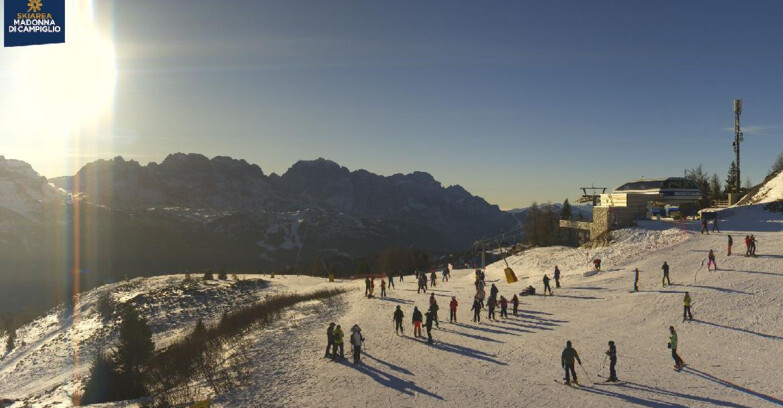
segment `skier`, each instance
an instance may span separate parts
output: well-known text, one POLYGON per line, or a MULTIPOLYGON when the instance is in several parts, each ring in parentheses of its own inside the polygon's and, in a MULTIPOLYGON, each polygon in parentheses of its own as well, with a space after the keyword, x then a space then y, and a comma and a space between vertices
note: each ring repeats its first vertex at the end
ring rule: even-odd
POLYGON ((360 359, 361 349, 364 339, 361 334, 361 330, 356 323, 351 329, 351 333, 350 340, 353 350, 353 354, 354 364, 360 364, 360 359))
POLYGON ((507 310, 508 303, 507 299, 503 296, 501 296, 500 299, 500 312, 501 318, 506 318, 508 317, 507 310))
POLYGON ((708 236, 709 234, 709 232, 707 226, 707 219, 702 217, 701 224, 702 225, 701 234, 707 233, 708 236))
POLYGON ((403 277, 404 279, 403 271, 400 271, 399 274, 399 281, 402 282, 404 281, 403 277))
POLYGON ((677 351, 678 341, 678 337, 676 332, 673 326, 670 326, 669 331, 670 329, 669 341, 668 346, 671 350, 672 357, 675 363, 675 369, 680 370, 685 364, 681 357, 678 355, 677 351))
POLYGON ((713 221, 713 225, 712 232, 714 232, 717 230, 718 234, 720 231, 718 227, 718 222, 717 213, 716 216, 714 220, 713 221))
POLYGON ((637 292, 639 291, 638 286, 639 276, 639 272, 638 268, 635 268, 635 273, 634 288, 633 292, 637 292))
POLYGON ((547 290, 548 290, 551 297, 552 293, 550 285, 549 283, 550 279, 546 274, 545 274, 543 278, 544 288, 543 294, 546 295, 547 290))
POLYGON ((554 279, 556 284, 556 288, 560 288, 560 271, 558 267, 559 266, 556 266, 554 272, 554 279))
POLYGON ((422 289, 426 294, 426 280, 423 280, 421 276, 418 279, 418 286, 417 293, 421 293, 422 289))
POLYGON ((388 288, 391 289, 395 288, 393 275, 389 274, 388 279, 388 288))
POLYGON ((495 320, 495 308, 497 303, 495 299, 496 298, 490 297, 487 302, 488 314, 488 319, 491 320, 495 320))
POLYGON ((332 322, 327 329, 327 343, 325 355, 324 357, 327 358, 332 356, 330 352, 330 348, 334 347, 334 335, 335 323, 332 322))
POLYGON ((423 320, 422 313, 417 309, 419 308, 415 307, 412 316, 412 322, 414 326, 414 336, 417 337, 422 337, 421 331, 422 321, 423 320))
POLYGON ((403 319, 404 315, 401 309, 401 305, 397 305, 395 310, 393 314, 393 320, 395 323, 395 334, 397 334, 401 333, 404 335, 403 323, 403 319))
POLYGON ((483 288, 482 288, 478 290, 476 296, 478 299, 482 308, 484 308, 484 304, 485 292, 483 288))
POLYGON ((431 302, 429 310, 429 313, 431 313, 433 317, 434 322, 437 328, 439 328, 439 323, 438 314, 439 307, 437 303, 434 298, 434 293, 432 298, 431 296, 431 302))
POLYGON ((755 235, 751 234, 750 239, 750 255, 752 256, 756 256, 756 240, 755 235))
POLYGON ((614 341, 609 341, 608 345, 610 349, 604 353, 610 358, 610 373, 609 378, 605 381, 610 382, 617 382, 618 380, 616 372, 617 354, 616 347, 614 341))
POLYGON ((708 268, 708 272, 710 269, 710 265, 711 263, 715 271, 717 271, 717 266, 715 260, 715 255, 712 249, 711 249, 708 254, 708 262, 707 266, 708 268))
POLYGON ((593 260, 595 270, 598 271, 600 271, 601 264, 601 260, 597 258, 593 260))
POLYGON ((482 305, 477 296, 474 299, 473 305, 471 309, 474 313, 473 319, 474 323, 480 323, 480 312, 482 308, 482 305))
POLYGON ((497 297, 499 290, 496 286, 495 284, 492 284, 490 291, 490 298, 493 298, 497 300, 497 297))
POLYGON ((518 316, 517 315, 519 303, 519 299, 517 295, 515 293, 511 301, 512 302, 513 312, 514 316, 518 316))
POLYGON ((434 316, 433 318, 433 313, 431 310, 426 313, 425 314, 425 324, 427 333, 428 343, 432 343, 432 337, 431 333, 433 322, 434 316))
POLYGON ((386 284, 385 280, 382 279, 380 287, 381 287, 381 297, 384 298, 386 297, 386 284))
POLYGON ((370 279, 368 276, 365 280, 365 296, 368 296, 370 292, 370 279))
POLYGON ((448 281, 449 277, 449 273, 450 273, 448 265, 446 265, 443 270, 442 273, 442 281, 444 282, 448 281))
POLYGON ((733 242, 732 236, 730 235, 728 235, 728 251, 727 256, 729 256, 731 255, 731 251, 733 242))
POLYGON ((436 285, 436 280, 437 282, 436 275, 436 274, 434 270, 431 273, 430 279, 431 281, 431 286, 434 288, 436 285))
POLYGON ((339 348, 339 358, 344 360, 344 349, 343 340, 344 334, 341 329, 341 325, 337 325, 333 332, 334 339, 334 343, 332 353, 332 359, 334 360, 338 358, 337 352, 339 348))
POLYGON ((571 341, 567 341, 566 347, 563 351, 561 357, 561 363, 563 368, 565 372, 565 376, 564 380, 566 385, 570 385, 571 383, 569 372, 573 377, 573 383, 579 385, 576 374, 574 366, 575 360, 579 363, 580 367, 582 365, 581 361, 576 350, 572 346, 571 341))
POLYGON ((663 274, 662 282, 662 286, 665 287, 667 283, 671 286, 671 283, 669 277, 669 267, 666 261, 665 261, 662 266, 663 274))
POLYGON ((685 292, 684 298, 683 301, 684 308, 683 313, 683 322, 685 322, 686 318, 686 314, 688 318, 688 319, 692 321, 691 306, 691 298, 689 294, 689 292, 685 292))
POLYGON ((746 252, 745 256, 750 256, 750 236, 748 235, 747 234, 744 240, 746 247, 746 252))
POLYGON ((370 283, 370 292, 368 297, 371 298, 373 297, 374 293, 375 284, 374 282, 374 278, 371 278, 370 283))
POLYGON ((451 301, 449 305, 450 309, 450 322, 457 322, 457 311, 458 303, 455 296, 453 296, 451 301))

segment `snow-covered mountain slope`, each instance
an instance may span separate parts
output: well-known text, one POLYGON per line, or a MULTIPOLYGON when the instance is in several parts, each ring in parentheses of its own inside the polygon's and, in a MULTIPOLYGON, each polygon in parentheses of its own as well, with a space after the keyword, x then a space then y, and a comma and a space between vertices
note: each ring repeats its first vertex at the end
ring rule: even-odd
POLYGON ((17 160, 10 159, 0 156, 0 227, 10 215, 20 216, 26 219, 34 219, 41 210, 43 203, 60 197, 56 188, 49 184, 45 177, 40 176, 28 163, 17 160))
MULTIPOLYGON (((455 270, 449 283, 440 281, 426 294, 419 294, 410 275, 390 289, 386 298, 365 299, 360 281, 328 283, 321 279, 291 276, 274 278, 271 289, 303 291, 332 286, 354 286, 360 289, 341 296, 339 305, 304 304, 289 311, 280 322, 252 334, 256 375, 246 386, 212 400, 216 407, 393 407, 554 406, 605 407, 628 406, 667 407, 770 407, 783 405, 783 393, 777 373, 783 358, 777 353, 783 341, 783 231, 771 229, 753 230, 754 225, 783 225, 783 216, 752 207, 736 208, 729 218, 721 220, 722 233, 699 234, 697 223, 644 222, 641 227, 618 231, 611 247, 587 250, 557 247, 533 249, 507 259, 521 281, 508 285, 503 276, 504 261, 487 266, 487 282, 496 285, 506 299, 531 284, 541 291, 543 273, 551 274, 556 264, 563 271, 562 288, 554 288, 554 296, 522 296, 519 315, 488 322, 486 310, 481 312, 481 324, 472 323, 473 270, 455 270), (358 322, 366 339, 362 364, 336 363, 323 358, 326 325, 332 320, 347 329, 358 322), (434 344, 430 345, 411 336, 411 315, 414 305, 425 311, 432 293, 440 306, 440 327, 433 330, 434 344), (578 369, 580 389, 554 383, 563 379, 559 356, 567 340, 572 340, 584 365, 578 369), (620 385, 604 385, 600 375, 609 375, 604 353, 609 339, 617 342, 620 385), (679 333, 679 352, 689 366, 676 373, 667 345, 669 325, 679 333), (757 257, 745 257, 741 236, 752 232, 758 239, 757 257), (397 304, 404 310, 405 336, 394 335, 392 313, 397 304), (693 298, 694 321, 682 323, 682 297, 687 290, 693 298), (592 257, 601 257, 603 271, 591 277, 583 277, 592 257), (710 248, 716 251, 718 271, 708 271, 702 264, 710 248), (661 266, 665 260, 671 267, 672 286, 661 287, 661 266), (456 323, 448 323, 448 303, 453 295, 459 302, 456 323), (640 293, 632 293, 634 268, 640 269, 640 293), (734 235, 733 256, 726 256, 727 234, 734 235)), ((34 366, 52 366, 66 378, 74 367, 67 359, 29 358, 27 364, 0 362, 0 397, 23 397, 31 375, 12 376, 17 365, 23 374, 34 366)), ((63 396, 75 386, 54 386, 58 379, 37 388, 43 395, 33 407, 63 396)), ((48 340, 21 347, 47 347, 49 355, 67 354, 72 341, 48 340)), ((151 315, 154 321, 172 319, 173 314, 151 315)), ((47 325, 42 320, 24 330, 47 325)), ((160 292, 161 300, 177 295, 160 292)), ((85 311, 83 321, 90 321, 90 311, 85 311)))
POLYGON ((740 200, 736 205, 747 205, 768 203, 783 200, 783 171, 779 171, 769 177, 759 186, 755 188, 747 195, 740 200))

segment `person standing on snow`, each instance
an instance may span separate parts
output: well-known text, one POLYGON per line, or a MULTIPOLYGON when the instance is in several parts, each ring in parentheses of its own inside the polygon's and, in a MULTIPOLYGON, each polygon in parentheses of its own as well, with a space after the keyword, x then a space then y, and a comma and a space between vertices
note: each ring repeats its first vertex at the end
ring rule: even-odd
POLYGON ((515 293, 511 301, 512 302, 513 312, 514 316, 518 316, 517 315, 519 303, 519 299, 517 295, 515 293))
POLYGON ((582 365, 581 361, 576 350, 572 346, 571 341, 567 341, 566 347, 563 351, 561 355, 561 364, 565 372, 565 384, 570 386, 571 382, 569 374, 569 371, 573 378, 573 383, 578 384, 577 376, 575 370, 575 360, 579 363, 580 367, 582 365))
POLYGON ((683 313, 683 322, 685 322, 687 316, 689 320, 693 321, 691 311, 691 298, 689 294, 689 292, 685 292, 684 298, 683 301, 684 308, 683 313))
POLYGON ((543 294, 546 295, 546 292, 549 291, 550 296, 552 295, 552 291, 550 285, 550 278, 545 274, 543 278, 544 289, 543 294))
POLYGON ((448 265, 446 265, 443 270, 442 273, 442 280, 443 282, 447 282, 449 279, 449 275, 450 273, 448 265))
POLYGON ((423 319, 422 314, 416 306, 414 309, 412 316, 412 321, 414 328, 414 336, 418 338, 418 337, 422 337, 422 323, 423 319))
POLYGON ((364 339, 361 334, 361 330, 356 323, 351 329, 351 333, 350 340, 353 350, 353 364, 359 364, 360 362, 361 349, 364 339))
POLYGON ((483 287, 479 289, 476 294, 476 299, 477 297, 480 303, 482 309, 483 307, 484 309, 484 304, 485 292, 483 288, 483 287))
POLYGON ((425 324, 427 333, 428 343, 432 343, 432 336, 431 334, 434 316, 433 318, 433 313, 431 310, 426 313, 425 314, 425 324))
POLYGON ((324 357, 327 358, 332 356, 330 352, 330 349, 334 347, 334 335, 335 323, 332 322, 327 329, 327 343, 325 355, 324 357))
POLYGON ((372 298, 374 294, 375 283, 374 282, 374 278, 371 278, 370 283, 370 292, 368 297, 372 298))
POLYGON ((431 281, 431 287, 436 287, 436 283, 437 279, 435 271, 433 270, 431 273, 430 279, 431 281))
POLYGON ((455 296, 453 296, 451 301, 449 305, 450 309, 450 322, 457 322, 457 311, 458 303, 455 296))
POLYGON ((708 223, 707 219, 702 217, 701 224, 702 228, 701 230, 701 234, 707 233, 708 236, 709 234, 709 232, 707 227, 708 223))
POLYGON ((421 276, 419 276, 418 281, 418 286, 417 293, 421 293, 422 289, 426 295, 426 279, 421 276))
POLYGON ((344 360, 344 347, 343 340, 344 334, 342 330, 340 325, 337 325, 333 332, 334 340, 332 355, 333 360, 337 359, 338 355, 337 353, 339 348, 339 358, 344 360))
POLYGON ((474 300, 473 305, 471 309, 474 313, 473 319, 474 323, 480 323, 480 312, 482 308, 482 307, 481 303, 477 297, 475 297, 474 300))
POLYGON ((495 308, 497 303, 495 299, 496 298, 490 297, 487 302, 488 314, 488 320, 495 320, 495 308))
POLYGON ((716 216, 713 221, 713 225, 712 232, 716 232, 717 229, 718 234, 720 231, 718 227, 718 222, 717 213, 716 216))
POLYGON ((617 354, 616 347, 614 341, 609 341, 608 345, 609 349, 604 353, 609 357, 610 361, 610 373, 609 378, 605 381, 610 382, 617 382, 618 380, 616 372, 617 354))
POLYGON ((399 281, 402 282, 404 281, 404 273, 401 269, 401 271, 399 271, 399 281))
POLYGON ((390 273, 388 276, 388 288, 391 289, 395 288, 394 281, 394 279, 392 275, 390 273))
POLYGON ((746 252, 745 256, 750 256, 750 236, 748 235, 745 236, 744 240, 746 247, 746 252))
POLYGON ((365 296, 369 296, 370 292, 370 279, 368 276, 365 280, 365 296))
POLYGON ((395 310, 393 314, 393 320, 395 323, 395 334, 402 333, 404 336, 403 321, 404 315, 401 309, 401 305, 397 305, 395 310))
POLYGON ((386 297, 386 284, 385 280, 382 279, 380 287, 381 287, 381 297, 384 298, 386 297))
POLYGON ((711 263, 715 271, 717 271, 717 266, 715 260, 715 255, 713 251, 714 250, 710 250, 708 254, 708 262, 707 266, 708 268, 708 272, 710 269, 710 265, 711 263))
POLYGON ((728 249, 727 256, 731 256, 731 251, 733 243, 733 240, 731 235, 728 235, 728 249))
POLYGON ((494 283, 491 285, 490 294, 490 298, 495 298, 493 299, 497 300, 497 296, 499 292, 499 290, 494 283))
POLYGON ((669 341, 668 346, 671 350, 671 355, 674 360, 675 364, 675 369, 680 370, 685 364, 684 362, 677 352, 678 341, 678 337, 676 332, 673 326, 670 326, 669 331, 670 329, 669 341))
POLYGON ((755 256, 756 254, 756 240, 755 235, 751 234, 750 239, 750 254, 751 256, 755 256))
POLYGON ((637 292, 639 291, 638 286, 639 276, 639 272, 638 268, 635 268, 635 275, 634 284, 634 288, 633 292, 637 292))
POLYGON ((500 305, 500 312, 501 318, 506 318, 508 317, 507 310, 508 303, 507 299, 503 296, 501 296, 499 301, 500 305))
POLYGON ((431 313, 432 317, 437 328, 439 328, 439 323, 438 314, 439 307, 436 301, 430 305, 429 313, 431 313))
POLYGON ((559 266, 556 266, 554 272, 554 279, 556 284, 556 288, 560 288, 560 271, 558 267, 559 266))
POLYGON ((662 286, 665 287, 667 283, 671 286, 671 283, 669 277, 669 266, 666 261, 665 261, 662 266, 663 274, 662 282, 662 286))

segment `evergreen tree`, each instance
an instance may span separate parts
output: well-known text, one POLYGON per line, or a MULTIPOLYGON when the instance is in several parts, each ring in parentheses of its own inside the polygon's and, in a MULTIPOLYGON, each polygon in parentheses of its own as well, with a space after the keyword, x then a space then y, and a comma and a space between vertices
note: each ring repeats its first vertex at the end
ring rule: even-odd
POLYGON ((534 201, 530 206, 526 213, 522 228, 524 233, 524 238, 527 243, 534 245, 538 245, 539 240, 538 238, 536 225, 538 224, 539 220, 540 211, 538 207, 538 204, 534 201))
POLYGON ((720 181, 718 176, 715 172, 711 177, 709 182, 710 186, 710 192, 711 200, 720 200, 723 196, 720 181))
POLYGON ((93 361, 89 379, 86 385, 80 401, 81 405, 88 405, 119 400, 114 396, 113 391, 121 386, 118 374, 117 375, 116 366, 112 359, 106 356, 103 352, 99 352, 93 361))
POLYGON ((727 194, 734 191, 736 187, 737 177, 737 166, 735 161, 732 161, 728 173, 725 185, 725 193, 727 194))
POLYGON ((560 218, 564 220, 571 220, 572 218, 572 211, 571 206, 567 197, 563 203, 563 204, 560 218))
POLYGON ((142 381, 146 365, 150 360, 155 350, 150 327, 145 319, 141 318, 132 306, 128 306, 123 312, 119 340, 116 350, 112 356, 120 379, 115 395, 120 400, 133 399, 138 398, 147 394, 142 381))
POLYGON ((690 170, 686 170, 685 175, 686 178, 696 183, 701 191, 701 196, 698 203, 699 208, 707 208, 711 203, 710 195, 711 197, 711 189, 707 174, 703 171, 701 163, 699 166, 690 170))
POLYGON ((204 280, 214 280, 213 271, 212 273, 211 269, 207 269, 204 274, 203 279, 204 280))
POLYGON ((228 279, 227 274, 225 270, 226 269, 221 269, 221 270, 218 275, 218 279, 221 280, 226 280, 228 279))
POLYGON ((770 170, 768 176, 772 175, 782 170, 783 170, 783 152, 782 152, 777 156, 776 160, 770 170))

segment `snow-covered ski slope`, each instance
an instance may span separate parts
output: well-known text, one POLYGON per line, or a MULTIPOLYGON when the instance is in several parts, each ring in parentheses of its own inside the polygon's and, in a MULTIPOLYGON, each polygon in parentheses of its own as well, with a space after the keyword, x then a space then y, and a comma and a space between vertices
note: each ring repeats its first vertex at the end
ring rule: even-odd
MULTIPOLYGON (((487 282, 496 284, 507 299, 531 284, 541 293, 544 272, 551 277, 555 264, 563 271, 562 288, 554 288, 554 296, 521 297, 520 314, 488 322, 483 310, 481 324, 472 323, 470 308, 474 291, 472 270, 455 270, 450 282, 439 282, 426 294, 416 294, 416 284, 410 275, 384 298, 365 299, 362 281, 327 283, 320 279, 290 276, 273 278, 272 290, 305 291, 332 286, 353 286, 358 289, 340 297, 338 303, 307 302, 287 312, 284 320, 253 334, 257 374, 252 382, 234 392, 214 399, 214 407, 447 407, 501 406, 512 407, 605 407, 628 406, 661 407, 783 407, 783 381, 778 369, 783 360, 783 215, 764 212, 757 206, 736 208, 730 218, 721 220, 721 232, 701 236, 698 223, 645 222, 641 227, 616 232, 612 246, 590 250, 556 247, 533 249, 507 259, 521 281, 510 285, 505 282, 502 261, 487 267, 487 282), (345 331, 358 322, 366 339, 362 365, 354 366, 350 361, 350 346, 346 344, 346 362, 339 363, 323 358, 326 328, 330 320, 342 325, 345 331), (411 315, 414 306, 427 310, 429 294, 434 292, 440 308, 440 328, 433 330, 433 346, 412 337, 411 315), (577 367, 581 388, 571 388, 553 382, 563 378, 559 356, 567 340, 571 340, 582 358, 584 369, 577 367), (599 375, 609 375, 604 353, 609 339, 617 343, 619 385, 605 385, 599 375), (679 353, 689 366, 676 373, 667 343, 670 324, 679 334, 679 353), (394 335, 392 313, 397 304, 405 311, 405 336, 394 335), (693 297, 694 322, 682 322, 682 300, 685 290, 693 297), (744 257, 743 237, 753 232, 758 240, 757 257, 744 257), (711 272, 700 266, 710 248, 715 250, 719 271, 711 272), (595 276, 582 277, 591 258, 601 257, 603 271, 595 276), (448 303, 453 295, 459 300, 458 323, 448 323, 448 303), (670 264, 673 286, 661 287, 662 262, 670 264), (640 268, 640 293, 632 293, 634 268, 640 268), (733 256, 726 257, 727 233, 734 237, 733 256)), ((15 376, 20 359, 0 363, 0 397, 25 397, 30 376, 15 376)), ((67 361, 41 358, 20 369, 29 370, 33 363, 55 365, 62 375, 72 370, 67 361)), ((74 343, 45 339, 37 347, 48 345, 51 354, 63 353, 74 343)), ((29 402, 51 402, 50 382, 34 390, 45 396, 29 402)), ((65 403, 67 386, 53 391, 65 403)))

